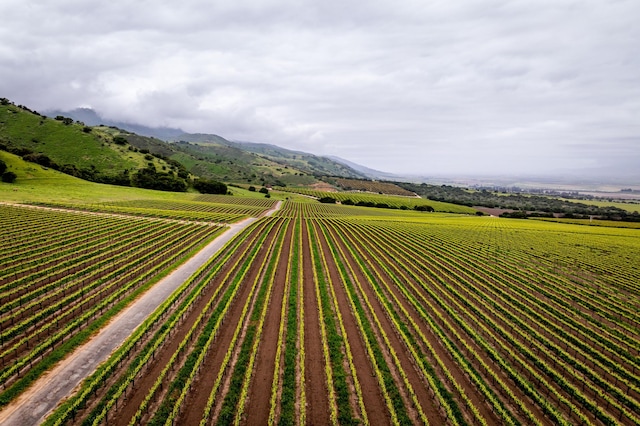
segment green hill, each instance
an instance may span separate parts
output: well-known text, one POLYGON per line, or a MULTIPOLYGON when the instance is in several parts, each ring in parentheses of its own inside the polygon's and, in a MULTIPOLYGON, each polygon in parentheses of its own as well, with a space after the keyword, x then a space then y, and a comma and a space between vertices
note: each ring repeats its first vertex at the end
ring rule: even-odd
POLYGON ((178 175, 181 165, 134 147, 119 135, 119 131, 105 127, 91 127, 61 116, 54 119, 46 117, 23 106, 17 106, 3 98, 0 102, 0 149, 11 152, 39 165, 59 170, 71 175, 94 181, 123 184, 130 183, 132 174, 141 169, 152 169, 160 173, 178 175))

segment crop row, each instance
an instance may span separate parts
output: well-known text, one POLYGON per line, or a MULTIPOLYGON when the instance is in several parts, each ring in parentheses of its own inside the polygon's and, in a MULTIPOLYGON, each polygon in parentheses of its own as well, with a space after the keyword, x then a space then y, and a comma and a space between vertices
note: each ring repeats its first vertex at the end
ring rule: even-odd
POLYGON ((639 272, 631 266, 640 263, 640 248, 633 230, 595 230, 584 227, 504 219, 403 213, 350 215, 356 208, 287 202, 277 217, 261 219, 234 240, 193 277, 106 364, 52 419, 84 419, 86 423, 204 424, 307 423, 352 424, 640 424, 640 344, 637 339, 639 302, 635 287, 639 272), (595 252, 608 256, 608 262, 589 254, 595 252), (568 246, 578 247, 573 253, 562 250, 568 246))
MULTIPOLYGON (((502 353, 489 351, 489 346, 483 346, 500 364, 512 371, 513 380, 545 408, 545 397, 538 397, 535 390, 524 383, 531 380, 553 392, 559 402, 574 411, 577 420, 591 414, 605 423, 617 420, 637 421, 638 407, 634 368, 629 362, 635 363, 633 358, 611 360, 607 347, 601 345, 594 332, 581 342, 559 328, 551 328, 559 321, 570 321, 568 316, 558 317, 559 313, 553 303, 543 299, 533 316, 524 316, 527 305, 537 305, 536 294, 531 289, 521 295, 520 303, 513 298, 501 299, 500 293, 532 281, 533 277, 527 279, 528 263, 505 261, 506 265, 494 265, 485 271, 476 265, 488 264, 490 260, 477 257, 468 250, 469 242, 457 246, 446 239, 446 235, 438 235, 437 241, 432 233, 425 232, 422 238, 405 228, 398 227, 398 231, 376 225, 365 231, 358 231, 358 235, 351 242, 355 248, 363 244, 373 251, 382 247, 374 261, 378 264, 394 263, 409 272, 414 283, 431 282, 423 287, 437 305, 469 333, 475 329, 483 331, 482 337, 475 332, 470 336, 482 346, 485 339, 500 344, 502 353), (584 365, 585 361, 597 366, 600 361, 608 363, 594 370, 584 365), (512 280, 513 272, 521 276, 518 281, 512 280), (545 336, 538 334, 546 328, 545 336), (547 354, 539 360, 540 353, 547 354)), ((547 415, 554 416, 558 408, 547 408, 547 415)), ((563 414, 559 414, 556 420, 562 419, 563 414)), ((561 299, 550 299, 558 303, 561 299)), ((346 229, 339 229, 342 235, 346 229)))
MULTIPOLYGON (((217 233, 219 228, 204 225, 151 222, 94 216, 84 234, 91 239, 82 241, 73 224, 76 218, 80 226, 84 227, 86 215, 39 210, 37 214, 40 221, 49 224, 49 228, 58 232, 50 233, 59 244, 56 249, 47 246, 31 250, 24 246, 32 258, 27 262, 15 262, 11 273, 4 278, 0 338, 0 381, 5 388, 0 397, 0 403, 5 404, 19 393, 49 366, 86 339, 94 328, 103 323, 123 307, 123 303, 145 288, 161 272, 217 233), (67 220, 70 226, 62 228, 56 225, 60 218, 67 220), (106 227, 100 230, 102 222, 106 227)), ((35 214, 33 209, 13 207, 12 217, 35 214)), ((26 236, 29 232, 28 221, 21 233, 26 236)))

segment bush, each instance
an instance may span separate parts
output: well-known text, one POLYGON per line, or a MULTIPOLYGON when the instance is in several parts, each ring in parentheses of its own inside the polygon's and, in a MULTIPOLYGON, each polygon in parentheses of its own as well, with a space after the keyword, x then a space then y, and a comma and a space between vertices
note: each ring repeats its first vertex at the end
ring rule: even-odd
POLYGON ((516 211, 512 212, 505 212, 500 215, 500 217, 505 218, 528 219, 527 218, 527 213, 524 211, 516 211))
POLYGON ((215 181, 210 181, 202 179, 194 181, 193 187, 197 190, 202 193, 211 194, 227 194, 227 187, 224 183, 215 181))
POLYGON ((58 168, 55 162, 54 162, 47 156, 43 154, 39 153, 31 153, 22 156, 23 160, 41 165, 45 167, 58 168))
POLYGON ((12 183, 16 181, 17 175, 16 174, 10 171, 6 171, 1 175, 2 182, 8 183, 12 183))
POLYGON ((321 198, 318 201, 321 203, 335 204, 337 200, 331 197, 326 196, 321 198))
POLYGON ((250 186, 248 189, 249 191, 254 192, 256 191, 256 188, 254 186, 250 186))
POLYGON ((0 160, 0 175, 1 175, 7 170, 7 166, 5 162, 2 160, 0 160))
POLYGON ((165 173, 158 173, 152 168, 146 168, 144 169, 140 169, 133 177, 132 183, 137 187, 149 189, 153 189, 166 191, 185 192, 187 189, 187 184, 183 179, 175 177, 171 174, 165 173))
POLYGON ((269 191, 266 187, 262 187, 259 191, 260 193, 267 194, 269 193, 269 191))

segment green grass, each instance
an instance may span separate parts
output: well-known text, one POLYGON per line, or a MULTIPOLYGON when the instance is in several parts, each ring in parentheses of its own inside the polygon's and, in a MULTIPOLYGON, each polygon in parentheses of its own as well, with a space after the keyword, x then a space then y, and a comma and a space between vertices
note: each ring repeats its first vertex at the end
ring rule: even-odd
POLYGON ((119 130, 106 127, 89 127, 91 131, 85 132, 85 126, 79 123, 65 124, 61 121, 40 116, 13 105, 0 105, 0 142, 8 147, 25 148, 37 153, 44 154, 60 166, 68 164, 74 165, 79 169, 86 169, 95 168, 100 174, 114 175, 122 172, 126 169, 131 171, 147 167, 150 162, 160 171, 167 171, 171 168, 165 161, 158 158, 147 159, 143 153, 139 152, 129 145, 118 145, 113 142, 113 137, 120 134, 119 130))
POLYGON ((27 148, 35 152, 42 152, 58 164, 73 164, 80 168, 89 168, 94 165, 100 172, 115 171, 119 172, 126 168, 134 168, 139 162, 122 156, 117 150, 112 149, 109 145, 111 138, 99 132, 83 132, 84 125, 78 124, 65 125, 60 121, 35 115, 12 105, 0 106, 0 142, 10 146, 27 148))
MULTIPOLYGON (((14 184, 0 183, 0 201, 19 203, 39 202, 44 203, 60 203, 82 205, 119 201, 142 200, 175 201, 192 201, 195 196, 200 195, 193 193, 181 193, 151 190, 94 183, 82 180, 51 169, 47 169, 37 164, 26 162, 19 157, 1 150, 0 157, 8 166, 8 170, 13 171, 18 176, 14 184)), ((235 195, 246 196, 247 191, 231 188, 235 195)), ((264 197, 264 193, 258 195, 264 197)))

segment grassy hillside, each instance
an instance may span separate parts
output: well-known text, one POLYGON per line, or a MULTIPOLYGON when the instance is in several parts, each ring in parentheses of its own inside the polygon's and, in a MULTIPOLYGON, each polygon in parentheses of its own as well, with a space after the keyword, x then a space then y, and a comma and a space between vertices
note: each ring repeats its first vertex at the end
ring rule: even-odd
POLYGON ((150 198, 173 199, 193 195, 147 190, 137 188, 100 184, 86 181, 33 163, 27 162, 15 155, 4 151, 0 151, 0 159, 8 164, 8 169, 17 175, 16 181, 11 184, 0 182, 0 201, 19 202, 41 202, 92 203, 120 200, 127 200, 142 198, 150 198))
POLYGON ((10 150, 20 150, 44 155, 60 167, 67 165, 80 170, 89 170, 101 175, 113 176, 126 172, 152 166, 157 170, 170 170, 175 168, 162 159, 147 154, 126 143, 115 143, 114 138, 119 132, 107 127, 91 127, 68 119, 63 121, 45 117, 24 107, 16 106, 5 101, 0 106, 0 144, 10 150))
MULTIPOLYGON (((201 194, 190 192, 185 193, 160 191, 95 183, 86 181, 36 164, 24 161, 18 156, 0 150, 0 159, 8 165, 8 170, 14 172, 17 176, 16 181, 12 184, 0 182, 0 202, 6 202, 29 203, 34 202, 85 205, 89 204, 145 200, 168 201, 176 202, 183 201, 190 201, 201 194)), ((235 187, 229 188, 234 197, 264 198, 264 194, 235 187)), ((273 193, 272 198, 277 199, 285 199, 284 195, 273 193)))
MULTIPOLYGON (((265 144, 231 142, 217 135, 201 134, 185 134, 177 138, 181 142, 171 143, 153 137, 143 136, 115 126, 89 126, 82 122, 60 116, 50 118, 22 106, 17 106, 3 98, 0 107, 0 143, 9 151, 22 155, 31 152, 46 156, 55 164, 55 168, 89 180, 113 183, 127 182, 126 174, 145 168, 152 167, 159 173, 167 173, 186 179, 186 171, 197 177, 231 183, 257 185, 303 186, 317 183, 317 177, 329 175, 362 178, 359 173, 347 166, 330 159, 265 144), (112 176, 118 179, 104 179, 99 176, 112 176), (185 173, 178 173, 183 165, 185 173)), ((79 120, 84 116, 92 118, 95 114, 74 116, 79 120)), ((95 125, 95 118, 90 122, 95 125)))
POLYGON ((185 165, 188 170, 195 175, 222 180, 226 182, 243 183, 257 185, 307 185, 317 181, 314 176, 298 169, 272 160, 266 157, 255 154, 225 143, 209 142, 190 143, 184 141, 173 144, 178 150, 170 157, 185 165))
MULTIPOLYGON (((304 184, 310 179, 302 180, 293 178, 287 175, 299 176, 300 174, 318 176, 339 176, 347 178, 364 178, 365 175, 344 164, 331 159, 299 151, 290 150, 269 144, 246 142, 233 142, 216 135, 198 134, 185 134, 180 137, 182 142, 188 142, 192 145, 198 146, 200 152, 225 156, 230 152, 250 154, 250 156, 243 155, 239 160, 256 165, 266 162, 272 164, 277 168, 294 170, 298 174, 290 173, 280 173, 280 177, 285 176, 291 183, 304 184)), ((258 174, 279 176, 275 173, 270 170, 260 169, 258 174)))

